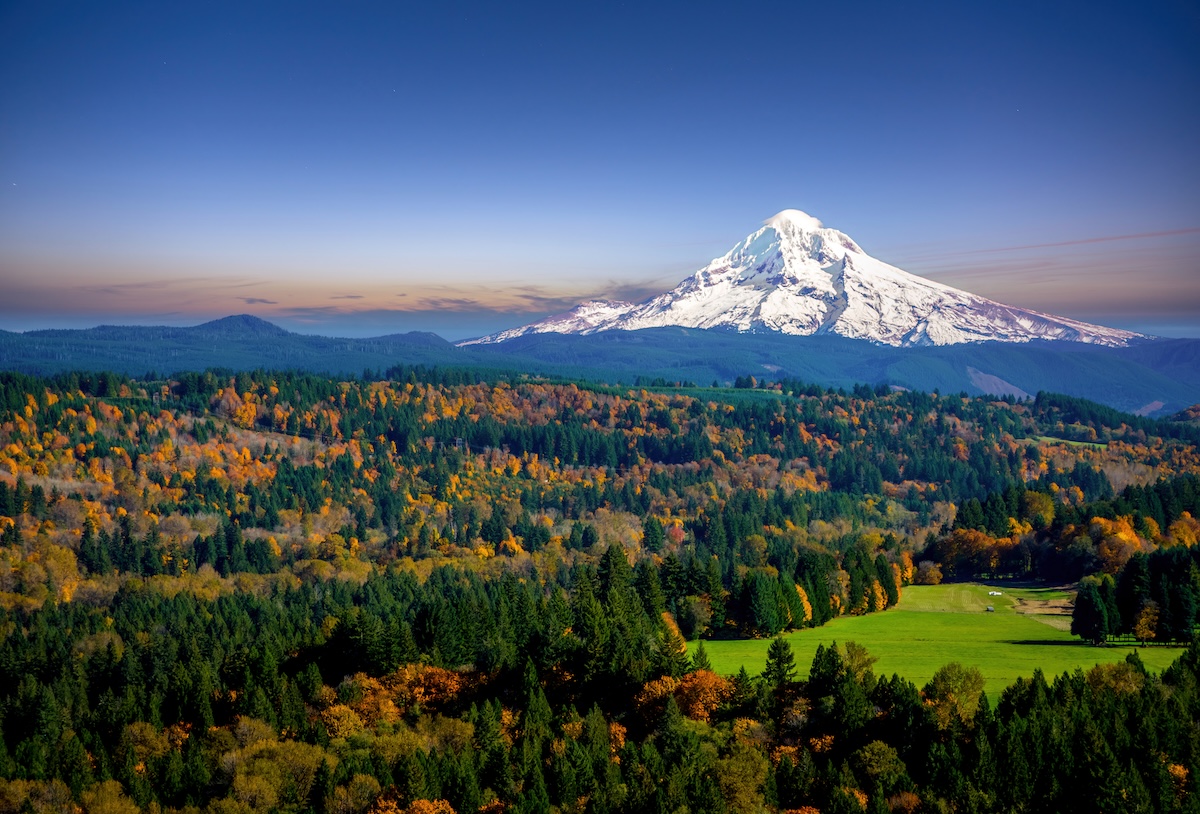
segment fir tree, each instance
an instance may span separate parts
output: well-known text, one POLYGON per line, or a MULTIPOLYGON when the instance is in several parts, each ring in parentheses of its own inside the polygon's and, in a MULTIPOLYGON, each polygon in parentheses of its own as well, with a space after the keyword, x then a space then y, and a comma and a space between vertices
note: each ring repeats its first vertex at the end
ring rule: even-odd
POLYGON ((792 681, 796 670, 795 659, 790 643, 781 636, 777 636, 768 647, 766 664, 762 675, 768 686, 778 689, 792 681))

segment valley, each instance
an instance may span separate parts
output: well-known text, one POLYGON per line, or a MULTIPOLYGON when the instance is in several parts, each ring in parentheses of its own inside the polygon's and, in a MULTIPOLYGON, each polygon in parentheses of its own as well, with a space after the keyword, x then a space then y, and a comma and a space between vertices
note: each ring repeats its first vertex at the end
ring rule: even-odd
POLYGON ((0 814, 1200 814, 1200 41, 1196 3, 397 3, 8 3, 0 12, 0 814))
MULTIPOLYGON (((851 811, 868 804, 906 810, 962 804, 963 795, 986 795, 986 810, 1063 807, 1075 769, 1045 756, 1089 737, 1117 745, 1097 754, 1148 803, 1167 809, 1195 762, 1179 722, 1196 718, 1200 656, 1192 639, 1199 609, 1200 457, 1194 424, 1139 418, 1068 396, 997 400, 857 385, 851 393, 793 380, 763 381, 739 375, 736 388, 601 385, 469 369, 398 366, 352 379, 286 371, 211 371, 145 379, 81 372, 44 377, 0 373, 0 751, 0 802, 13 808, 180 812, 387 812, 688 808, 715 811, 728 804, 851 811), (992 783, 974 779, 1019 760, 1056 783, 992 783), (1132 721, 1161 745, 1153 755, 1132 747, 1132 721), (1096 704, 1117 710, 1088 729, 1080 715, 1096 704), (986 737, 993 758, 970 750, 986 737)), ((1096 800, 1103 786, 1070 797, 1096 800)))

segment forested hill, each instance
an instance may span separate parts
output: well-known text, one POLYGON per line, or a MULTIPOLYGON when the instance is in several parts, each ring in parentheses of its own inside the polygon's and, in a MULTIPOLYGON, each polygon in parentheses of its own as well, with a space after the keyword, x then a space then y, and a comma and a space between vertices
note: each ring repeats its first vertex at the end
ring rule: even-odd
POLYGON ((88 374, 0 379, 0 811, 534 811, 757 810, 761 807, 839 811, 968 808, 980 811, 1186 809, 1200 762, 1185 722, 1200 718, 1195 649, 1162 677, 1133 662, 1051 681, 1040 676, 982 704, 971 672, 948 666, 921 690, 901 678, 876 678, 861 647, 822 650, 807 682, 798 684, 786 645, 775 645, 765 676, 717 677, 684 638, 764 637, 849 614, 886 612, 909 584, 957 568, 991 576, 1074 575, 1125 567, 1150 551, 1193 546, 1198 456, 1195 426, 1141 419, 1067 397, 999 401, 861 387, 848 394, 790 380, 744 389, 603 387, 455 370, 393 369, 385 376, 346 380, 293 373, 192 373, 157 381, 88 374))
POLYGON ((47 374, 73 370, 114 371, 136 376, 155 369, 164 373, 218 367, 235 369, 288 368, 339 374, 356 373, 366 368, 386 367, 398 359, 407 359, 412 364, 452 364, 457 351, 452 345, 434 334, 415 332, 363 339, 333 338, 292 333, 256 317, 241 314, 190 327, 101 326, 80 330, 58 329, 22 333, 0 332, 0 368, 26 373, 47 374))
POLYGON ((0 369, 43 375, 73 370, 110 371, 139 376, 153 370, 161 374, 218 367, 239 370, 288 368, 341 376, 386 368, 396 363, 485 368, 626 383, 660 378, 667 381, 730 384, 739 376, 802 379, 834 388, 886 384, 915 390, 1022 396, 1049 390, 1086 398, 1126 411, 1167 416, 1200 402, 1200 339, 1144 341, 1123 349, 1068 342, 985 342, 939 347, 896 348, 835 336, 802 337, 677 328, 606 331, 588 336, 536 334, 493 345, 455 347, 433 334, 416 332, 371 338, 335 338, 292 333, 256 317, 241 314, 192 327, 100 327, 84 330, 51 330, 16 333, 0 331, 0 369))

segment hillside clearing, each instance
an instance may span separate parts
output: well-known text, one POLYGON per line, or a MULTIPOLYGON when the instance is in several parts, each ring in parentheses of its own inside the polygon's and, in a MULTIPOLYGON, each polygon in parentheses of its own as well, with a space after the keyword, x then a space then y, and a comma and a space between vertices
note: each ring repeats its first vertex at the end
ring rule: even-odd
MULTIPOLYGON (((877 675, 899 674, 922 687, 939 667, 953 661, 978 668, 984 676, 987 694, 994 702, 1005 687, 1041 668, 1049 680, 1064 671, 1087 670, 1099 663, 1119 662, 1135 650, 1150 670, 1161 670, 1174 661, 1183 649, 1170 647, 1094 647, 1069 634, 1070 618, 1058 612, 1069 594, 1061 588, 1009 588, 970 583, 908 587, 896 609, 857 617, 840 617, 819 628, 798 631, 785 635, 794 650, 800 678, 806 677, 818 645, 852 640, 866 647, 878 660, 874 668, 877 675), (988 596, 988 590, 1001 590, 1002 596, 988 596), (1056 607, 1054 613, 1043 612, 1050 606, 1056 607), (996 611, 985 611, 990 604, 996 611)), ((728 675, 737 673, 743 666, 753 675, 763 671, 769 639, 704 641, 715 672, 728 675)))

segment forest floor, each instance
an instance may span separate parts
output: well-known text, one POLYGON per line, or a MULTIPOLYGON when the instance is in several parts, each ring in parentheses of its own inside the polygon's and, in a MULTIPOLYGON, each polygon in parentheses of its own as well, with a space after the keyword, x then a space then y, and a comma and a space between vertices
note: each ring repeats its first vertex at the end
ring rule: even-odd
MULTIPOLYGON (((923 687, 940 667, 951 661, 978 668, 984 676, 989 699, 996 701, 1002 690, 1019 678, 1032 676, 1035 669, 1042 669, 1049 681, 1063 672, 1086 671, 1099 663, 1119 662, 1136 650, 1149 670, 1162 670, 1179 656, 1183 648, 1167 647, 1093 646, 1068 633, 1070 591, 1060 586, 1010 587, 1004 584, 957 583, 934 586, 911 586, 905 589, 899 605, 887 611, 852 617, 839 617, 821 627, 786 634, 795 654, 799 677, 806 677, 818 645, 851 640, 863 646, 878 659, 874 669, 879 677, 896 673, 923 687), (989 595, 989 591, 1001 591, 999 596, 989 595)), ((754 675, 764 669, 768 639, 705 641, 705 648, 716 673, 733 675, 743 666, 754 675)))

